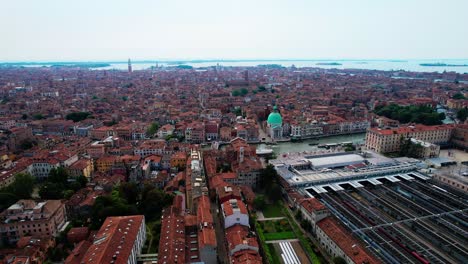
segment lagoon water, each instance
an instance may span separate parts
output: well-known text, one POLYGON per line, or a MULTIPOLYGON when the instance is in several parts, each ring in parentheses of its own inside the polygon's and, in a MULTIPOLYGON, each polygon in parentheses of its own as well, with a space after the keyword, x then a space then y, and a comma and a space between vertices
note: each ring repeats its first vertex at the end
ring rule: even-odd
MULTIPOLYGON (((293 66, 300 67, 313 67, 329 69, 357 69, 380 70, 401 70, 419 72, 435 72, 452 71, 460 73, 468 73, 468 63, 468 59, 428 59, 424 60, 275 60, 257 60, 219 61, 214 60, 206 61, 187 61, 173 62, 167 61, 157 63, 161 66, 175 66, 180 64, 189 65, 197 68, 204 67, 214 66, 218 64, 221 66, 235 66, 239 67, 246 66, 255 66, 265 64, 278 64, 287 67, 293 66), (421 66, 420 63, 442 63, 450 65, 467 65, 467 66, 421 66), (328 63, 337 63, 342 65, 323 65, 328 63)), ((156 61, 155 63, 132 61, 132 68, 135 70, 146 69, 156 65, 156 61)), ((111 66, 98 69, 117 69, 126 70, 128 66, 126 62, 118 62, 114 63, 110 62, 111 66)))

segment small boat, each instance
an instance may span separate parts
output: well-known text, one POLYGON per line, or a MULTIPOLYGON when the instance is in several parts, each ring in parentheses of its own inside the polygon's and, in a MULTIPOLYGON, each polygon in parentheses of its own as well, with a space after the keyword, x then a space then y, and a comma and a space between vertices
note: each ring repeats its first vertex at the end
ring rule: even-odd
POLYGON ((264 148, 265 149, 257 149, 256 152, 257 155, 268 155, 273 153, 273 150, 272 149, 268 149, 264 148))
POLYGON ((320 144, 317 142, 313 142, 308 144, 310 146, 315 146, 320 144))

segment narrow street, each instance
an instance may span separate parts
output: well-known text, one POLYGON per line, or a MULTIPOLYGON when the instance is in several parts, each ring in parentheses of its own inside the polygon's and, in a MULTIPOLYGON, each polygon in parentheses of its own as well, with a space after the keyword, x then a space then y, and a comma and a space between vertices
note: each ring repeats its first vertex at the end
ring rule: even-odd
POLYGON ((217 211, 218 210, 217 203, 218 202, 211 202, 211 209, 214 220, 217 245, 218 260, 220 264, 228 264, 229 262, 226 246, 225 248, 225 235, 223 225, 222 227, 221 217, 217 211))

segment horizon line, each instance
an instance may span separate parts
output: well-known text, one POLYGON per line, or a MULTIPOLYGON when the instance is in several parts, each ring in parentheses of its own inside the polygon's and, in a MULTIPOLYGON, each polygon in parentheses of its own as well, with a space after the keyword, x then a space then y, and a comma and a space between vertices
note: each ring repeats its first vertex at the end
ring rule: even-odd
MULTIPOLYGON (((376 59, 358 58, 354 59, 348 58, 344 59, 330 58, 303 59, 287 58, 279 59, 281 58, 253 58, 233 59, 227 58, 219 59, 221 58, 205 59, 184 59, 168 58, 162 59, 138 59, 130 61, 133 63, 165 63, 169 62, 173 63, 182 62, 194 63, 213 62, 243 62, 262 61, 266 62, 277 61, 386 61, 401 62, 425 60, 468 60, 467 58, 429 58, 415 59, 393 58, 382 58, 376 59)), ((124 60, 4 60, 0 61, 0 64, 18 64, 23 63, 40 64, 63 63, 71 64, 72 63, 128 63, 128 59, 124 60)))

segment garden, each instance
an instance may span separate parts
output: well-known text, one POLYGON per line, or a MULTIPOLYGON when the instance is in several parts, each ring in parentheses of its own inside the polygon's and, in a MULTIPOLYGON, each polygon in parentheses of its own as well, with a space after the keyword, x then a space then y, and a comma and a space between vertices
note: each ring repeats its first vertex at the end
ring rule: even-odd
POLYGON ((288 220, 286 219, 280 219, 282 220, 266 221, 259 221, 259 225, 263 232, 266 241, 276 240, 291 239, 297 238, 296 237, 288 220))
POLYGON ((262 212, 265 218, 281 217, 285 216, 284 215, 282 211, 283 206, 281 203, 277 202, 277 203, 270 204, 266 204, 264 208, 263 207, 262 212))

